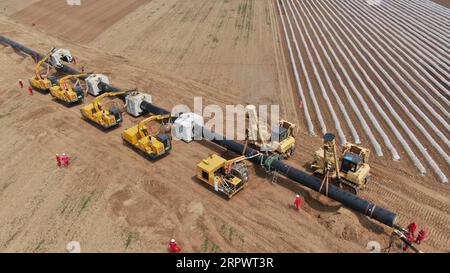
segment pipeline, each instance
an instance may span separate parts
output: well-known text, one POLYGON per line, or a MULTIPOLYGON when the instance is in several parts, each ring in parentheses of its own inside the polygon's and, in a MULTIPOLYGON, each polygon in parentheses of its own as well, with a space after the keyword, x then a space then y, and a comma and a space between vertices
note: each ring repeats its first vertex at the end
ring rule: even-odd
MULTIPOLYGON (((45 56, 29 48, 10 39, 2 35, 0 35, 0 43, 11 46, 11 47, 24 53, 25 53, 33 58, 38 61, 45 57, 45 56)), ((70 75, 78 74, 82 74, 81 72, 66 65, 65 65, 61 68, 56 68, 57 70, 70 75)), ((107 84, 102 82, 101 85, 102 90, 106 92, 119 92, 124 90, 107 84)), ((85 77, 80 77, 80 79, 84 80, 87 78, 85 77)))
MULTIPOLYGON (((322 180, 288 165, 281 160, 267 155, 261 154, 258 151, 248 147, 244 150, 244 145, 232 140, 228 140, 217 134, 210 132, 205 128, 203 128, 203 133, 206 138, 228 150, 232 151, 238 154, 244 154, 251 161, 258 165, 262 166, 267 170, 272 170, 277 172, 300 184, 320 193, 320 188, 322 180)), ((384 224, 391 227, 395 227, 397 215, 389 210, 379 207, 372 203, 346 191, 334 185, 330 184, 328 187, 328 197, 339 202, 346 207, 363 214, 384 224)), ((141 104, 141 108, 151 113, 161 115, 171 113, 166 110, 145 101, 141 104)))
MULTIPOLYGON (((275 171, 294 181, 315 191, 320 192, 320 188, 322 181, 318 178, 306 173, 286 164, 282 160, 263 154, 258 155, 259 152, 249 147, 244 151, 244 145, 235 141, 226 139, 219 135, 209 132, 205 128, 204 133, 212 142, 238 154, 244 153, 246 157, 250 157, 254 163, 262 166, 267 170, 275 171)), ((346 207, 362 214, 368 217, 378 221, 390 227, 396 227, 397 215, 389 210, 379 207, 372 203, 357 196, 345 191, 334 185, 329 185, 328 190, 328 197, 339 202, 346 207)), ((42 58, 42 55, 5 37, 0 35, 0 43, 6 44, 31 56, 42 58)), ((159 115, 170 114, 170 112, 164 109, 145 101, 141 104, 141 108, 147 112, 159 115)), ((69 74, 79 74, 79 72, 65 65, 60 71, 69 74)), ((110 85, 104 84, 105 88, 113 92, 116 90, 121 90, 110 85)))

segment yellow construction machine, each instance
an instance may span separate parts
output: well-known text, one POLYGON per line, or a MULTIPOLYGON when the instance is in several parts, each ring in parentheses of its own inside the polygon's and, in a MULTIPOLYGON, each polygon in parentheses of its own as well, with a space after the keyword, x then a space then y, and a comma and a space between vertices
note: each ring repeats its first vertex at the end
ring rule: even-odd
POLYGON ((68 104, 78 103, 84 99, 84 92, 80 82, 79 78, 88 76, 88 74, 76 74, 74 75, 70 75, 60 78, 57 85, 50 87, 50 94, 57 99, 68 104), (76 79, 75 83, 72 83, 72 79, 76 79))
POLYGON ((53 48, 45 57, 38 61, 35 67, 35 73, 34 77, 29 80, 31 86, 35 89, 42 92, 47 91, 53 86, 57 84, 57 78, 49 75, 50 71, 50 67, 53 66, 57 68, 62 68, 62 61, 68 62, 72 62, 73 58, 68 50, 62 49, 53 48), (43 74, 41 74, 41 70, 44 64, 46 64, 46 72, 43 74))
POLYGON ((116 107, 111 107, 111 109, 101 102, 102 99, 108 97, 113 97, 123 95, 131 91, 122 91, 120 92, 111 92, 105 93, 99 96, 94 99, 93 103, 85 105, 80 109, 82 116, 87 120, 91 122, 95 125, 103 129, 108 129, 119 125, 122 121, 122 115, 120 110, 116 107))
POLYGON ((255 106, 249 104, 246 108, 249 126, 246 132, 245 150, 248 144, 249 145, 261 152, 274 153, 280 155, 286 159, 293 155, 295 151, 295 146, 296 142, 294 132, 296 125, 286 120, 280 120, 278 124, 278 128, 272 129, 272 133, 270 135, 268 128, 258 120, 255 106))
POLYGON ((315 152, 314 156, 314 160, 311 166, 315 175, 320 175, 324 178, 322 186, 326 186, 326 191, 328 191, 328 182, 330 178, 334 179, 340 187, 356 195, 360 189, 364 188, 370 178, 370 166, 368 163, 370 155, 370 150, 351 143, 347 143, 343 146, 342 157, 340 163, 337 155, 335 137, 331 132, 324 135, 324 143, 323 147, 315 152))
POLYGON ((197 166, 197 178, 209 186, 214 188, 215 191, 225 194, 228 198, 232 197, 246 186, 248 181, 249 175, 248 169, 244 161, 247 157, 242 156, 229 160, 227 160, 215 154, 201 161, 197 166))
MULTIPOLYGON (((146 124, 155 121, 160 121, 169 120, 175 116, 168 114, 166 115, 155 115, 145 119, 140 122, 136 125, 127 129, 122 133, 122 137, 125 143, 141 154, 145 157, 152 160, 160 157, 167 154, 171 151, 172 147, 170 136, 166 133, 170 130, 166 126, 163 131, 161 129, 154 133, 151 132, 150 127, 146 124)), ((160 128, 164 128, 163 124, 160 128)))

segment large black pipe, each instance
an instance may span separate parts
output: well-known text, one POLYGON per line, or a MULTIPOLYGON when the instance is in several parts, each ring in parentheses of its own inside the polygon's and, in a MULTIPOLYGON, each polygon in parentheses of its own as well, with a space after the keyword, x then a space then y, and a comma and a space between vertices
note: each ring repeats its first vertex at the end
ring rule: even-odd
MULTIPOLYGON (((328 188, 328 197, 341 203, 345 206, 353 210, 363 214, 391 227, 394 227, 396 223, 397 215, 394 213, 381 207, 376 206, 375 204, 363 199, 340 188, 334 185, 330 184, 328 188)), ((276 171, 292 180, 318 192, 320 192, 320 187, 322 183, 322 180, 286 164, 280 160, 271 160, 269 156, 264 155, 256 156, 259 152, 247 147, 245 154, 248 157, 252 157, 251 159, 254 163, 262 165, 276 171)), ((244 148, 243 144, 230 140, 220 140, 220 138, 212 140, 215 143, 238 154, 242 154, 244 148)))
MULTIPOLYGON (((342 189, 334 185, 330 184, 328 187, 328 197, 341 203, 346 207, 363 214, 391 227, 394 227, 396 223, 397 215, 391 211, 387 210, 342 189)), ((268 156, 262 154, 258 155, 259 152, 251 148, 247 147, 245 153, 246 157, 248 157, 255 163, 275 171, 309 188, 319 192, 322 180, 288 165, 281 160, 271 158, 268 156)), ((203 132, 206 138, 219 145, 238 154, 242 154, 244 151, 244 145, 235 141, 225 139, 221 136, 210 132, 205 128, 203 128, 203 132)), ((147 102, 143 102, 141 108, 151 113, 158 114, 166 114, 171 113, 164 109, 147 102)))
MULTIPOLYGON (((345 206, 353 210, 363 214, 380 222, 388 226, 392 227, 396 226, 397 215, 389 210, 379 207, 372 203, 357 196, 347 192, 333 185, 329 185, 328 190, 328 197, 341 203, 345 206)), ((275 159, 263 154, 257 155, 258 151, 247 147, 245 153, 246 157, 252 157, 251 160, 255 163, 271 169, 315 191, 320 192, 321 180, 286 164, 283 161, 275 159)), ((244 145, 235 141, 224 139, 219 135, 212 134, 205 130, 203 131, 211 141, 221 146, 238 154, 242 154, 244 149, 244 145)), ((42 55, 11 40, 3 36, 0 36, 0 42, 7 44, 29 55, 42 58, 42 55)), ((150 113, 161 115, 168 114, 171 112, 147 102, 143 102, 140 107, 150 113)), ((68 74, 79 74, 79 72, 65 65, 62 71, 68 74)), ((121 90, 109 85, 104 85, 111 90, 121 90)))
POLYGON ((172 113, 166 110, 156 106, 148 102, 144 101, 143 101, 140 106, 142 110, 147 111, 145 112, 151 113, 157 115, 167 115, 172 113))

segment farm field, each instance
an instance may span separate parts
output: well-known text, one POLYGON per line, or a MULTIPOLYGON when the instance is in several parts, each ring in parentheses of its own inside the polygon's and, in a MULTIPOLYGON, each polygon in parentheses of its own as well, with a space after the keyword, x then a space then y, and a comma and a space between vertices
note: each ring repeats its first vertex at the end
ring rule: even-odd
MULTIPOLYGON (((428 239, 421 248, 428 252, 448 252, 450 243, 449 134, 449 37, 450 13, 448 1, 282 0, 140 0, 124 1, 112 0, 82 1, 82 6, 71 6, 60 0, 5 0, 0 2, 0 33, 42 53, 54 46, 70 49, 77 58, 76 67, 107 74, 114 85, 138 89, 152 94, 155 104, 169 109, 176 104, 193 105, 193 96, 202 96, 205 104, 280 104, 282 117, 298 124, 297 154, 287 163, 307 172, 314 151, 321 146, 323 132, 335 132, 339 143, 355 142, 371 149, 372 181, 360 196, 399 214, 399 225, 405 226, 413 220, 428 230, 428 239)), ((171 155, 155 162, 149 162, 123 145, 120 137, 122 130, 135 124, 140 120, 127 115, 121 127, 106 134, 80 119, 79 106, 68 108, 53 101, 50 96, 37 93, 32 96, 17 87, 18 80, 32 77, 34 61, 0 44, 0 126, 7 129, 0 132, 0 174, 0 220, 5 224, 0 227, 0 252, 64 252, 67 241, 79 240, 83 251, 102 252, 165 252, 168 240, 175 236, 186 252, 364 252, 368 241, 375 240, 387 247, 390 229, 357 214, 342 210, 340 204, 282 177, 275 182, 261 170, 251 167, 251 185, 228 202, 194 180, 195 164, 212 153, 233 157, 222 149, 206 142, 192 143, 176 142, 171 155), (54 153, 63 150, 73 155, 73 167, 66 170, 54 167, 54 153), (297 192, 305 197, 304 209, 299 213, 288 208, 297 192)))

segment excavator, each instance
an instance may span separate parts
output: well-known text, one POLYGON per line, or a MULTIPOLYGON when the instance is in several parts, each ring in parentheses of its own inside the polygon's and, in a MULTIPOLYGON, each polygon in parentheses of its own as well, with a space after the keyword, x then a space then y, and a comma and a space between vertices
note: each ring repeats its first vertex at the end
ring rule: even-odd
POLYGON ((370 150, 351 143, 346 143, 343 147, 340 164, 337 156, 335 136, 330 133, 324 134, 324 143, 323 147, 314 153, 314 160, 311 164, 311 167, 315 175, 321 175, 324 179, 321 186, 320 191, 322 190, 322 186, 326 186, 326 194, 328 191, 328 184, 330 177, 334 179, 337 182, 338 186, 356 195, 360 189, 364 188, 370 178, 370 166, 368 163, 370 155, 370 150))
POLYGON ((197 164, 197 173, 196 177, 201 181, 214 188, 215 191, 226 195, 230 199, 247 185, 249 177, 249 172, 244 160, 247 159, 244 155, 230 160, 227 160, 215 154, 214 154, 197 164))
POLYGON ((121 91, 119 92, 111 92, 105 93, 99 96, 94 99, 93 103, 85 105, 80 109, 82 116, 87 120, 98 126, 103 129, 109 129, 116 126, 120 125, 122 121, 122 115, 119 109, 115 107, 111 107, 111 109, 107 109, 109 108, 101 102, 102 99, 108 97, 113 97, 123 95, 132 91, 121 91))
POLYGON ((50 89, 50 94, 57 99, 64 102, 68 104, 73 104, 82 101, 84 98, 84 92, 80 82, 79 78, 88 76, 88 74, 77 74, 73 75, 70 75, 60 78, 57 85, 52 86, 50 89), (76 79, 76 81, 73 85, 71 81, 72 79, 76 79))
POLYGON ((35 76, 29 80, 31 86, 35 89, 39 91, 44 92, 48 91, 52 86, 57 84, 57 78, 53 76, 49 76, 50 68, 52 66, 56 68, 63 68, 63 62, 67 62, 69 63, 73 62, 73 58, 69 50, 63 49, 53 48, 49 53, 36 64, 35 69, 35 76), (47 64, 46 70, 46 74, 41 74, 41 69, 44 64, 47 64))
POLYGON ((249 123, 249 127, 246 131, 246 136, 244 148, 244 152, 249 144, 254 148, 262 152, 279 155, 285 159, 287 159, 294 154, 296 141, 294 135, 294 131, 297 125, 285 120, 280 120, 276 129, 277 130, 273 130, 271 135, 267 127, 259 122, 256 111, 256 106, 250 105, 246 107, 247 116, 249 123))
POLYGON ((159 130, 158 132, 152 133, 150 129, 146 124, 153 121, 160 121, 169 120, 174 116, 170 114, 165 115, 154 115, 147 118, 143 120, 136 125, 127 129, 122 133, 122 137, 125 143, 127 144, 137 151, 145 157, 149 159, 153 160, 167 154, 171 151, 172 147, 171 138, 165 133, 170 131, 170 128, 162 126, 163 130, 159 130))

